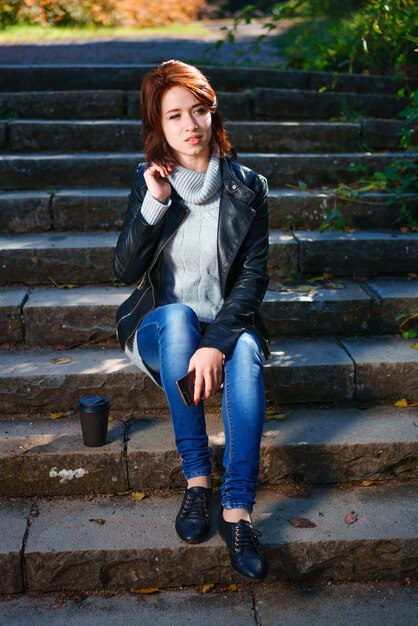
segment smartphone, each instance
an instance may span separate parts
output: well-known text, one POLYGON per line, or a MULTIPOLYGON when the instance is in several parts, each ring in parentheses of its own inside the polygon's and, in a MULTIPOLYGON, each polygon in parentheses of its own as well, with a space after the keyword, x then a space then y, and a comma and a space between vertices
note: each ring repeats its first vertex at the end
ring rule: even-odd
POLYGON ((196 371, 192 370, 176 382, 177 387, 186 406, 190 407, 194 402, 194 390, 195 376, 195 372, 196 371))

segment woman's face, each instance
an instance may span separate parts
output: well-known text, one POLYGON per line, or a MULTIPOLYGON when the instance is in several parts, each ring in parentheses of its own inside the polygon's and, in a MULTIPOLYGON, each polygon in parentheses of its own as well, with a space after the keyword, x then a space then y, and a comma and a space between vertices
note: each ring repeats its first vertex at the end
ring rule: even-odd
POLYGON ((210 151, 209 144, 212 133, 212 121, 211 114, 207 106, 203 104, 189 91, 182 87, 176 86, 171 88, 163 95, 161 103, 162 107, 162 127, 167 141, 177 162, 184 167, 189 167, 194 164, 208 162, 210 158, 210 151))

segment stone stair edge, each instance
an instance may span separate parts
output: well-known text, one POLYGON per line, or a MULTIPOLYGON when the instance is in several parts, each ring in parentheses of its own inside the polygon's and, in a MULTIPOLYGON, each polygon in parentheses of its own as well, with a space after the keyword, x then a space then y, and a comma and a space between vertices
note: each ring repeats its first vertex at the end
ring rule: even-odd
MULTIPOLYGON (((340 81, 344 81, 376 90, 391 87, 395 89, 403 84, 394 74, 360 74, 339 72, 309 71, 304 70, 259 68, 249 67, 234 67, 232 71, 229 67, 212 66, 208 64, 198 64, 201 70, 208 73, 210 79, 216 86, 216 81, 231 75, 235 78, 244 75, 247 79, 255 74, 257 78, 263 77, 271 80, 272 77, 288 77, 308 86, 315 85, 319 82, 320 87, 326 79, 331 84, 336 84, 340 81)), ((101 74, 109 79, 112 73, 118 72, 126 76, 137 77, 138 72, 144 73, 156 65, 154 64, 114 64, 110 65, 102 64, 24 64, 20 65, 6 64, 0 64, 0 75, 14 72, 16 76, 28 74, 35 75, 52 73, 56 75, 58 68, 63 73, 74 72, 82 76, 92 72, 95 77, 101 74)), ((412 88, 418 83, 418 79, 414 77, 406 77, 412 88)))
MULTIPOLYGON (((341 338, 280 338, 271 342, 272 358, 264 363, 264 374, 267 404, 308 404, 338 402, 356 404, 386 403, 406 399, 409 404, 418 400, 418 358, 415 350, 410 350, 415 341, 389 335, 367 337, 361 336, 341 338)), ((131 363, 120 348, 90 348, 14 350, 0 350, 2 369, 0 373, 0 402, 4 415, 16 413, 16 401, 23 412, 38 413, 46 410, 61 411, 75 405, 82 389, 85 394, 106 393, 117 410, 148 409, 155 410, 166 407, 166 399, 162 391, 142 372, 131 363)), ((219 393, 207 401, 208 407, 219 406, 220 398, 219 393)))
MULTIPOLYGON (((191 584, 240 582, 241 578, 231 569, 227 549, 214 529, 208 542, 194 546, 186 545, 177 537, 174 528, 174 520, 179 504, 179 495, 162 498, 155 496, 136 502, 128 496, 103 496, 87 500, 78 498, 60 499, 41 499, 4 503, 0 517, 1 528, 7 529, 8 539, 1 556, 1 570, 10 576, 1 576, 3 593, 21 592, 23 578, 25 591, 50 591, 108 589, 127 589, 142 587, 164 587, 191 584)), ((313 487, 308 491, 288 495, 259 489, 253 516, 255 526, 261 530, 270 565, 269 581, 279 579, 312 582, 322 580, 396 580, 416 574, 416 540, 411 500, 416 490, 416 483, 411 481, 406 484, 360 487, 345 491, 337 488, 313 487), (295 517, 314 518, 315 528, 293 528, 288 521, 295 517), (351 510, 356 521, 348 525, 344 518, 351 510)))
MULTIPOLYGON (((99 448, 89 448, 83 445, 79 417, 70 410, 61 414, 52 412, 50 417, 1 419, 0 424, 0 466, 3 478, 0 487, 0 497, 79 495, 94 493, 117 493, 130 489, 154 492, 159 489, 173 489, 184 487, 180 457, 176 452, 171 420, 167 415, 141 415, 124 419, 112 417, 109 424, 107 445, 99 448)), ((399 409, 390 405, 368 409, 294 409, 266 414, 262 437, 259 481, 261 485, 298 484, 373 483, 399 478, 403 480, 418 477, 418 443, 415 436, 416 409, 399 409)), ((221 481, 224 444, 222 419, 219 413, 210 413, 206 418, 209 442, 213 452, 213 475, 216 485, 221 481)))

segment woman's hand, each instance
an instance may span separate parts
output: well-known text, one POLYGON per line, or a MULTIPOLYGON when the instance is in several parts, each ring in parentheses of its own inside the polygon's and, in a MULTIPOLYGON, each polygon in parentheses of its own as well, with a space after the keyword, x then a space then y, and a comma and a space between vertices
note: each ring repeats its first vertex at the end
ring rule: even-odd
POLYGON ((158 202, 165 203, 171 195, 171 186, 167 178, 167 177, 175 165, 170 163, 167 167, 153 162, 144 172, 144 179, 151 194, 158 202))
POLYGON ((204 347, 197 350, 189 361, 189 371, 195 370, 195 382, 194 401, 196 405, 201 399, 206 400, 219 389, 222 383, 223 375, 223 360, 224 356, 222 352, 216 348, 204 347), (201 395, 204 388, 204 396, 201 395))

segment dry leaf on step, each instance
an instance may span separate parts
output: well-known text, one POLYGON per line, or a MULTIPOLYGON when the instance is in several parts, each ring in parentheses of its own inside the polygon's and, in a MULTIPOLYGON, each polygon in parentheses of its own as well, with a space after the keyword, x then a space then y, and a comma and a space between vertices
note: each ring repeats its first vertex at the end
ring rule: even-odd
POLYGON ((354 511, 350 511, 352 512, 347 513, 344 519, 345 523, 348 525, 355 523, 357 521, 358 515, 354 511))
POLYGON ((134 491, 131 494, 132 498, 137 502, 139 502, 146 497, 145 493, 144 492, 134 491))
POLYGON ((281 413, 277 413, 269 414, 267 413, 265 417, 265 420, 270 421, 280 421, 286 419, 286 414, 281 413))
POLYGON ((89 521, 95 523, 99 525, 104 525, 106 522, 106 520, 98 518, 90 518, 89 521))
POLYGON ((360 484, 363 486, 369 486, 375 484, 375 481, 371 480, 363 480, 360 484))
POLYGON ((50 413, 49 417, 54 420, 67 417, 67 413, 65 412, 52 412, 53 413, 50 413))
POLYGON ((63 365, 68 364, 72 362, 72 359, 67 357, 59 357, 61 358, 56 358, 51 360, 51 363, 53 363, 57 365, 63 365))
POLYGON ((154 588, 150 587, 151 588, 132 588, 129 590, 133 593, 140 594, 151 594, 158 593, 160 590, 158 588, 154 588))
POLYGON ((213 589, 215 585, 212 583, 208 583, 203 585, 200 590, 202 593, 206 593, 212 589, 213 589))
POLYGON ((299 528, 312 528, 316 527, 316 524, 307 518, 292 518, 288 520, 290 524, 294 527, 299 528))

